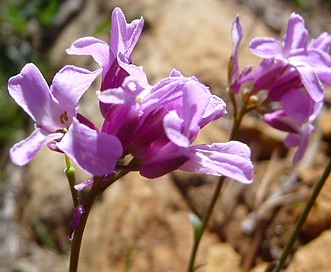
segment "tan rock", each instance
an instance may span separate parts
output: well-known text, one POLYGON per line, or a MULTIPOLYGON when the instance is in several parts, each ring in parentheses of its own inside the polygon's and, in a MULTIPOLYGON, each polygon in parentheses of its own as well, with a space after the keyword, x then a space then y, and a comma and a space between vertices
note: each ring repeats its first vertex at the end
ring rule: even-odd
MULTIPOLYGON (((138 44, 137 49, 133 56, 136 63, 140 63, 153 82, 168 75, 171 70, 175 68, 187 76, 193 75, 198 77, 201 81, 207 84, 213 89, 217 87, 219 93, 225 91, 219 87, 226 85, 227 71, 227 62, 232 51, 231 30, 231 26, 237 14, 240 14, 240 18, 244 29, 245 38, 240 50, 240 62, 242 66, 257 63, 260 59, 253 56, 249 51, 247 45, 253 35, 267 35, 268 31, 248 10, 227 1, 208 0, 208 2, 196 0, 171 0, 167 1, 162 1, 144 10, 143 16, 150 27, 142 36, 138 44)), ((227 94, 222 93, 224 97, 227 94)))
POLYGON ((205 272, 220 272, 218 271, 227 272, 239 272, 241 271, 240 266, 240 257, 239 255, 229 244, 225 243, 219 243, 211 246, 208 251, 207 261, 206 268, 205 272))
MULTIPOLYGON (((306 239, 312 239, 316 237, 325 230, 330 229, 331 223, 331 176, 326 181, 321 190, 309 214, 303 227, 302 232, 306 239)), ((310 169, 311 172, 315 170, 314 178, 310 180, 315 182, 313 183, 316 184, 322 175, 324 169, 319 169, 314 168, 310 169)), ((308 174, 305 175, 309 177, 308 174)))
POLYGON ((267 267, 268 267, 268 265, 270 264, 266 263, 262 262, 264 263, 260 263, 250 270, 250 272, 265 272, 267 267))
POLYGON ((327 109, 321 114, 318 120, 318 126, 321 131, 322 134, 326 137, 330 137, 331 135, 331 110, 329 109, 327 109))
MULTIPOLYGON (((181 196, 175 188, 169 176, 165 176, 156 180, 146 180, 134 172, 109 187, 104 195, 95 206, 87 226, 82 247, 82 251, 80 271, 124 271, 125 263, 129 261, 130 271, 140 272, 147 271, 185 271, 187 266, 193 239, 193 233, 188 217, 189 209, 184 202, 181 196)), ((216 238, 206 232, 198 256, 198 262, 205 262, 207 249, 211 244, 216 242, 216 238)))
POLYGON ((309 272, 313 271, 320 272, 329 272, 331 265, 330 253, 331 241, 331 230, 327 230, 318 237, 306 245, 301 247, 295 254, 289 266, 286 270, 286 272, 309 272))

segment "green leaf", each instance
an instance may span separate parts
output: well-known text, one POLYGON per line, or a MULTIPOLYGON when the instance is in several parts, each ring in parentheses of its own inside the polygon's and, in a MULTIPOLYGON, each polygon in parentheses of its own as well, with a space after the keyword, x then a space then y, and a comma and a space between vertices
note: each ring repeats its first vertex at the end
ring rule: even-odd
POLYGON ((193 232, 194 236, 194 241, 196 241, 199 236, 201 232, 202 226, 202 222, 200 218, 196 215, 192 213, 189 213, 189 219, 192 225, 194 233, 193 232))

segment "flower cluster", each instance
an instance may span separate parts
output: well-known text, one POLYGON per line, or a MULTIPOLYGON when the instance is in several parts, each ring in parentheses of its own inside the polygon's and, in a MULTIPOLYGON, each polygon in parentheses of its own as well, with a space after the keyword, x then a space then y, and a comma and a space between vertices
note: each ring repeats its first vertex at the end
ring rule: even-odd
POLYGON ((177 169, 199 173, 230 177, 242 183, 250 183, 252 179, 253 169, 248 146, 240 142, 216 143, 209 145, 192 145, 200 130, 210 122, 223 116, 227 112, 223 100, 211 94, 210 90, 195 77, 184 77, 180 72, 173 70, 170 75, 153 86, 148 83, 148 79, 142 68, 132 63, 131 55, 141 33, 144 23, 142 18, 128 24, 120 8, 113 10, 110 44, 92 37, 82 38, 74 42, 66 52, 77 55, 91 55, 101 68, 93 72, 73 66, 66 66, 56 74, 50 88, 39 71, 33 64, 27 64, 18 75, 11 78, 8 85, 10 95, 31 117, 35 122, 35 131, 26 139, 14 145, 10 151, 12 161, 18 165, 26 165, 42 146, 46 145, 51 149, 65 154, 81 168, 93 176, 100 177, 111 174, 115 175, 123 167, 121 160, 128 155, 134 157, 135 165, 130 165, 131 169, 139 170, 141 175, 150 178, 156 178, 177 169), (103 78, 97 96, 104 121, 100 130, 90 121, 78 112, 78 101, 99 75, 103 78))
POLYGON ((234 45, 234 49, 231 59, 231 69, 229 73, 230 90, 236 95, 244 83, 251 82, 252 86, 251 94, 256 94, 261 91, 267 91, 267 99, 262 104, 267 106, 260 110, 263 114, 263 120, 274 128, 288 132, 285 142, 286 147, 298 147, 297 151, 294 157, 293 161, 298 162, 303 156, 308 144, 310 134, 314 129, 312 124, 322 107, 325 95, 324 90, 323 83, 331 85, 331 57, 329 53, 331 46, 331 35, 324 33, 317 38, 308 42, 308 34, 303 18, 297 14, 292 13, 289 19, 286 32, 282 40, 279 41, 273 38, 254 38, 250 43, 250 49, 253 54, 263 58, 260 64, 254 69, 251 67, 245 67, 241 73, 239 73, 238 62, 238 48, 243 35, 238 16, 234 22, 232 29, 232 37, 234 45))
MULTIPOLYGON (((85 226, 94 201, 106 188, 131 171, 138 171, 146 178, 157 178, 178 169, 190 172, 220 176, 203 221, 190 216, 194 229, 194 243, 188 271, 195 270, 194 262, 199 243, 220 192, 224 177, 228 177, 242 183, 252 183, 253 165, 250 158, 251 152, 246 144, 232 140, 225 143, 195 144, 199 131, 211 122, 220 118, 226 114, 226 105, 222 99, 212 94, 209 89, 194 76, 186 77, 174 68, 169 75, 152 86, 142 67, 133 63, 132 54, 142 32, 144 22, 142 18, 127 22, 121 8, 115 8, 112 14, 110 44, 93 37, 79 38, 67 50, 68 55, 90 55, 100 66, 99 70, 91 71, 71 65, 64 66, 54 77, 50 87, 35 64, 26 64, 19 74, 10 78, 8 84, 9 94, 35 122, 35 129, 30 136, 16 144, 10 150, 10 156, 14 164, 21 166, 26 165, 43 146, 65 155, 66 168, 65 173, 68 179, 74 206, 72 219, 69 225, 69 239, 73 240, 69 271, 77 271, 80 247, 85 226), (102 84, 94 97, 99 106, 103 121, 100 129, 79 112, 79 100, 100 75, 102 84), (92 177, 86 181, 76 185, 74 168, 70 166, 72 161, 92 177), (90 190, 82 200, 76 192, 90 186, 90 190)), ((271 38, 254 38, 249 45, 251 52, 262 59, 257 67, 248 66, 239 71, 238 49, 244 36, 238 15, 232 25, 233 49, 228 68, 228 91, 233 107, 234 120, 230 138, 234 138, 245 114, 252 109, 262 114, 264 122, 277 129, 287 132, 284 143, 288 147, 298 147, 293 161, 298 162, 303 156, 308 144, 310 135, 314 128, 313 124, 323 105, 325 94, 323 84, 331 85, 331 35, 324 33, 309 42, 303 18, 294 13, 290 15, 285 35, 281 41, 271 38), (240 111, 237 101, 242 98, 240 111)), ((322 178, 316 188, 326 181, 322 178)), ((313 202, 317 194, 312 195, 313 202)))

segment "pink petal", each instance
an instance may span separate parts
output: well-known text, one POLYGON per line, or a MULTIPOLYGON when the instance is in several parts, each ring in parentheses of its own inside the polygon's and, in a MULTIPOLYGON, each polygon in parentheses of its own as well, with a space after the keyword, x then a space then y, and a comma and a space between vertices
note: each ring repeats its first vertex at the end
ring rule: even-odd
POLYGON ((301 48, 305 48, 307 43, 308 37, 308 32, 305 28, 305 23, 303 19, 300 15, 293 13, 292 12, 289 19, 286 33, 284 37, 284 45, 283 52, 286 57, 289 53, 290 55, 291 50, 301 48))
POLYGON ((206 107, 204 113, 200 122, 199 123, 199 127, 202 128, 207 124, 212 121, 220 118, 225 114, 227 113, 226 109, 226 105, 224 101, 222 99, 215 95, 211 95, 210 98, 209 102, 206 107))
POLYGON ((230 62, 231 68, 229 72, 229 77, 231 85, 232 84, 237 80, 239 73, 238 52, 240 43, 243 37, 243 32, 239 19, 239 15, 237 15, 234 22, 233 22, 231 31, 232 41, 232 48, 233 46, 230 62))
POLYGON ((309 136, 310 134, 313 130, 313 126, 309 124, 307 124, 303 126, 298 134, 293 134, 291 133, 287 135, 284 142, 286 147, 290 148, 293 147, 298 146, 298 148, 295 154, 293 159, 293 163, 296 163, 300 161, 304 155, 309 143, 309 136))
POLYGON ((58 148, 62 151, 79 166, 88 173, 94 176, 101 176, 110 173, 114 170, 115 166, 122 154, 123 150, 121 143, 116 137, 103 132, 99 132, 88 127, 82 124, 75 118, 74 118, 72 123, 67 132, 60 142, 57 144, 58 148))
POLYGON ((324 32, 318 37, 314 39, 312 39, 308 46, 308 49, 319 49, 325 52, 327 52, 330 50, 331 44, 331 35, 330 35, 326 32, 324 32))
POLYGON ((236 17, 232 25, 231 33, 233 46, 234 50, 234 54, 232 55, 237 55, 238 51, 238 48, 241 41, 243 37, 243 32, 241 24, 239 19, 239 15, 236 15, 236 17))
POLYGON ((115 88, 113 88, 100 92, 97 93, 99 101, 109 104, 123 104, 132 105, 132 106, 136 105, 136 99, 142 90, 138 83, 139 79, 134 76, 127 76, 124 80, 121 87, 115 88))
POLYGON ((25 165, 30 162, 30 161, 35 155, 43 145, 45 145, 53 140, 61 138, 63 134, 59 133, 53 133, 48 135, 44 133, 43 133, 41 129, 35 129, 37 130, 33 131, 31 135, 27 138, 14 145, 10 150, 10 156, 13 163, 19 166, 21 166, 25 165))
POLYGON ((313 100, 316 102, 322 101, 325 97, 324 88, 321 83, 318 77, 312 68, 308 66, 296 66, 295 68, 297 69, 300 75, 302 82, 306 88, 307 91, 313 100))
POLYGON ((313 111, 313 101, 304 91, 296 89, 292 89, 287 92, 282 96, 281 101, 284 110, 287 115, 299 123, 302 124, 308 121, 309 118, 313 111))
POLYGON ((110 64, 114 61, 115 57, 116 56, 110 55, 110 50, 109 45, 105 42, 101 40, 97 39, 93 37, 84 37, 86 38, 81 38, 75 41, 66 51, 68 54, 77 55, 89 55, 93 57, 93 58, 105 71, 108 70, 110 64))
POLYGON ((152 146, 150 152, 145 153, 141 158, 140 174, 145 177, 151 179, 156 178, 171 172, 177 169, 184 163, 188 160, 187 152, 187 148, 182 148, 175 145, 171 143, 163 146, 159 149, 155 150, 152 146))
POLYGON ((88 70, 70 65, 69 65, 62 68, 54 77, 51 88, 51 91, 53 95, 65 109, 72 109, 74 110, 78 102, 81 97, 95 80, 102 71, 102 68, 92 72, 88 70))
POLYGON ((74 187, 77 191, 81 191, 86 188, 91 187, 93 185, 94 181, 93 179, 89 179, 85 181, 75 185, 74 187))
POLYGON ((210 145, 200 145, 192 146, 189 153, 190 159, 178 168, 185 171, 186 171, 204 174, 208 174, 218 176, 225 176, 243 183, 251 183, 253 175, 253 165, 250 159, 250 150, 248 146, 240 142, 232 141, 226 143, 217 143, 210 145))
POLYGON ((279 42, 276 39, 272 38, 254 38, 250 43, 249 47, 251 52, 256 55, 265 58, 269 58, 277 56, 281 54, 281 46, 279 42))
POLYGON ((112 20, 111 39, 110 44, 112 52, 116 57, 118 53, 123 53, 129 58, 140 36, 143 26, 144 22, 142 18, 135 20, 128 24, 126 21, 124 14, 120 8, 115 8, 112 14, 112 20))
POLYGON ((49 111, 49 107, 50 103, 55 102, 52 99, 47 82, 42 75, 37 67, 33 64, 30 63, 25 65, 19 74, 10 78, 8 83, 8 87, 9 93, 18 105, 22 107, 25 112, 33 119, 37 122, 41 120, 45 117, 45 113, 49 111))
POLYGON ((264 114, 263 117, 263 121, 264 121, 271 126, 279 130, 285 131, 288 132, 296 133, 298 132, 300 128, 300 124, 293 119, 288 116, 287 115, 284 110, 276 110, 276 111, 269 113, 264 114))
POLYGON ((166 136, 167 134, 168 139, 178 146, 184 147, 188 147, 190 144, 190 140, 189 142, 188 135, 183 135, 183 119, 182 119, 178 116, 177 112, 173 110, 166 114, 163 120, 163 125, 165 130, 166 136))

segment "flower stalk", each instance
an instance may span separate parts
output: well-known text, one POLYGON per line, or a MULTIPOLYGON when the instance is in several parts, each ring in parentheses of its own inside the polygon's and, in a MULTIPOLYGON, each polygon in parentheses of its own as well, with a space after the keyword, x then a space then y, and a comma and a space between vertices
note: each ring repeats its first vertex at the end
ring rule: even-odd
MULTIPOLYGON (((104 180, 104 177, 93 177, 93 184, 88 196, 86 203, 84 205, 84 212, 81 217, 78 225, 74 232, 73 237, 71 248, 70 265, 69 272, 76 272, 78 267, 79 258, 82 240, 85 228, 90 212, 95 201, 100 194, 104 191, 111 185, 124 176, 130 172, 130 170, 125 170, 121 170, 116 176, 113 176, 109 179, 104 180)), ((128 169, 133 165, 136 165, 140 162, 134 157, 128 164, 128 169)), ((77 192, 75 188, 72 189, 77 192)))
POLYGON ((202 267, 199 265, 195 266, 195 262, 196 256, 202 236, 208 224, 209 220, 211 216, 216 203, 219 198, 219 197, 225 178, 223 175, 222 177, 220 177, 215 188, 213 195, 203 219, 202 224, 198 231, 195 234, 194 244, 193 245, 189 262, 188 268, 188 272, 192 272, 196 270, 197 268, 202 267))
POLYGON ((83 235, 89 214, 93 205, 93 204, 98 196, 100 194, 99 189, 101 182, 101 178, 94 178, 94 181, 90 192, 87 201, 84 206, 84 212, 80 219, 79 225, 78 226, 74 233, 73 239, 72 241, 71 248, 70 263, 69 272, 77 272, 79 259, 80 251, 83 235))
MULTIPOLYGON (((202 236, 207 226, 213 211, 216 203, 219 198, 221 191, 223 185, 226 177, 222 175, 218 180, 217 184, 215 188, 211 199, 209 203, 205 214, 203 218, 201 226, 194 236, 194 243, 192 248, 188 266, 188 272, 192 272, 201 267, 201 265, 195 265, 195 260, 202 236)), ((238 110, 237 103, 233 93, 228 92, 230 96, 233 107, 235 109, 234 114, 234 120, 232 129, 230 135, 230 140, 234 139, 239 129, 244 116, 247 112, 254 108, 249 104, 251 93, 246 95, 246 99, 243 99, 243 104, 239 112, 238 110)))

